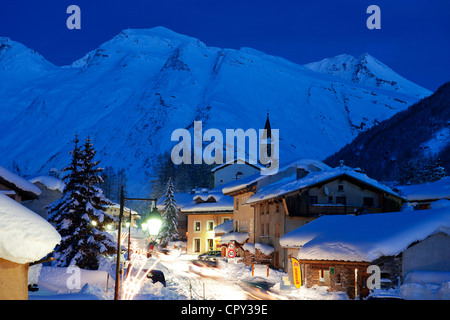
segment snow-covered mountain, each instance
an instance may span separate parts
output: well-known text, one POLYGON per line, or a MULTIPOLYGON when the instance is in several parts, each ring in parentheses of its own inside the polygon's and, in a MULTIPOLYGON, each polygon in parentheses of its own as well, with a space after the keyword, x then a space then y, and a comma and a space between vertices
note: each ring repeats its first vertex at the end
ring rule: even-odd
POLYGON ((209 128, 217 128, 225 134, 225 129, 262 129, 269 110, 272 129, 280 129, 280 158, 282 162, 301 157, 323 159, 353 140, 358 133, 397 113, 431 92, 411 83, 367 54, 362 63, 340 64, 344 71, 329 72, 325 62, 304 66, 248 48, 237 50, 209 47, 198 40, 161 27, 141 30, 126 30, 69 66, 57 67, 29 48, 7 38, 0 38, 0 125, 3 133, 0 138, 0 163, 7 168, 15 162, 25 174, 47 173, 50 168, 67 165, 75 131, 82 138, 91 136, 103 166, 110 166, 127 169, 129 184, 144 195, 152 174, 152 165, 157 155, 172 148, 176 143, 171 141, 171 133, 178 128, 192 129, 193 120, 203 120, 203 131, 209 128), (365 72, 357 72, 358 81, 347 77, 358 67, 365 72))
POLYGON ((450 81, 440 87, 436 92, 411 106, 407 109, 384 121, 361 134, 349 144, 325 160, 330 166, 337 166, 343 159, 348 166, 362 168, 369 176, 382 181, 386 181, 401 180, 413 175, 415 179, 435 179, 439 171, 436 166, 441 165, 449 175, 450 169, 450 81), (434 170, 434 176, 425 176, 434 170))
POLYGON ((417 97, 421 97, 429 95, 429 91, 406 79, 375 58, 366 53, 356 58, 350 55, 345 54, 339 55, 333 58, 324 59, 320 61, 307 64, 305 66, 314 71, 335 76, 356 84, 364 85, 408 94, 415 92, 417 97))

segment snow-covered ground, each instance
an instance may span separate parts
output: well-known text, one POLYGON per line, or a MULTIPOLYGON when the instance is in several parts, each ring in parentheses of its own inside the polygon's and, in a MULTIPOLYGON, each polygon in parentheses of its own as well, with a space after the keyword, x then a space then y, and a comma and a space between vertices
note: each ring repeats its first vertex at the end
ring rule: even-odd
MULTIPOLYGON (((287 274, 276 270, 270 269, 268 278, 266 268, 256 268, 253 277, 251 273, 251 268, 237 262, 240 258, 227 261, 220 261, 217 269, 203 271, 202 275, 196 273, 191 263, 197 256, 183 254, 159 255, 159 262, 156 258, 149 258, 146 263, 146 268, 156 263, 154 269, 163 271, 166 279, 166 288, 160 283, 153 284, 149 279, 143 282, 139 292, 133 299, 138 300, 253 300, 257 299, 302 300, 347 300, 347 294, 340 292, 330 292, 324 287, 281 289, 281 277, 287 274), (263 286, 267 284, 271 287, 269 292, 254 285, 263 286)), ((108 272, 104 270, 94 271, 80 270, 80 281, 77 288, 71 289, 75 273, 74 269, 36 266, 30 270, 30 278, 38 279, 39 291, 29 293, 29 300, 114 300, 114 279, 110 276, 108 281, 108 272)), ((400 297, 406 299, 450 299, 450 281, 446 280, 440 284, 415 281, 423 276, 410 279, 397 290, 380 291, 376 294, 400 297)), ((439 275, 440 280, 450 275, 439 275)), ((113 262, 110 271, 114 270, 113 262)))
MULTIPOLYGON (((250 268, 234 259, 227 261, 220 261, 216 269, 202 269, 202 274, 197 273, 190 263, 198 256, 181 254, 159 256, 159 261, 155 258, 149 258, 146 263, 146 268, 157 262, 154 269, 163 271, 166 279, 166 288, 160 283, 153 284, 149 279, 143 282, 140 291, 133 299, 140 300, 231 300, 276 299, 347 299, 346 295, 341 293, 330 293, 324 288, 280 290, 281 277, 287 274, 270 268, 269 277, 265 268, 256 268, 253 277, 250 268), (250 284, 268 284, 271 288, 269 293, 250 284)), ((60 268, 45 266, 34 266, 30 272, 30 278, 37 279, 39 291, 29 293, 29 300, 114 300, 114 280, 112 276, 108 277, 108 272, 104 270, 92 271, 70 268, 60 268), (70 289, 75 285, 73 280, 78 270, 80 275, 77 288, 70 289)), ((112 271, 115 265, 111 263, 112 271)))

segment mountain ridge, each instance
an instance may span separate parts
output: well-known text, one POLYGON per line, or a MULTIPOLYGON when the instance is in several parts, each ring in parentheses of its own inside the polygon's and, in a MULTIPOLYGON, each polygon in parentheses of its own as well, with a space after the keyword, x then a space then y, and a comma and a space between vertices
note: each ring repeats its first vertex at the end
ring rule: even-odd
POLYGON ((366 171, 368 175, 379 180, 394 181, 402 180, 401 173, 406 167, 432 161, 433 165, 441 165, 448 174, 450 170, 450 145, 449 141, 450 135, 450 81, 437 88, 436 92, 414 104, 407 109, 398 113, 392 117, 383 121, 379 124, 362 133, 350 143, 334 154, 324 159, 328 165, 336 165, 342 160, 349 166, 359 167, 366 171))
MULTIPOLYGON (((280 128, 280 158, 282 162, 301 157, 322 159, 336 151, 352 140, 361 132, 405 109, 425 94, 410 88, 406 92, 350 82, 335 76, 314 71, 283 58, 271 56, 253 49, 243 48, 239 50, 209 47, 197 39, 161 27, 149 29, 127 29, 68 66, 58 67, 44 61, 20 60, 20 55, 7 63, 6 68, 0 68, 0 80, 8 84, 0 89, 0 125, 9 133, 0 139, 0 156, 4 166, 12 166, 13 161, 18 162, 25 174, 47 173, 50 168, 60 168, 66 164, 75 131, 83 138, 90 134, 102 165, 126 169, 132 183, 139 191, 147 188, 152 176, 152 165, 159 154, 171 149, 177 143, 170 141, 171 132, 178 128, 191 128, 194 120, 202 120, 204 129, 217 128, 223 132, 227 129, 263 128, 269 110, 272 128, 280 128), (35 73, 35 63, 43 69, 35 73), (14 65, 21 65, 21 69, 15 72, 14 65)), ((3 54, 0 48, 0 67, 3 54)))

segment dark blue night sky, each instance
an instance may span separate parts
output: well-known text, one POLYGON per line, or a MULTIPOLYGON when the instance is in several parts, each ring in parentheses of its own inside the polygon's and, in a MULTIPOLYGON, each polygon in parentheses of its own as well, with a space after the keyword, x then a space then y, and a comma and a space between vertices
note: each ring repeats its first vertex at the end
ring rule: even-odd
POLYGON ((0 36, 5 36, 20 42, 42 54, 45 58, 57 65, 70 64, 127 28, 147 28, 162 26, 199 39, 209 46, 229 48, 251 47, 302 64, 345 53, 358 56, 366 51, 406 78, 433 91, 450 79, 450 0, 415 1, 319 0, 315 1, 217 0, 80 0, 36 1, 0 0, 0 36), (81 30, 69 30, 66 26, 67 15, 66 10, 71 3, 81 7, 81 30), (366 26, 367 15, 366 10, 371 3, 381 7, 381 30, 369 30, 366 26))

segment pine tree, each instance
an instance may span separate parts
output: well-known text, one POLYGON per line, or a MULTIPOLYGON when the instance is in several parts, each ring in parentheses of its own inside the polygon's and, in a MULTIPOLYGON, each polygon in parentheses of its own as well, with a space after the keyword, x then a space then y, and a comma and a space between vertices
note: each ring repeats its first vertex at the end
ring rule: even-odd
POLYGON ((162 245, 167 245, 169 241, 174 241, 179 239, 180 237, 178 230, 178 226, 179 210, 177 206, 176 201, 174 197, 174 186, 172 181, 173 180, 169 178, 165 195, 164 196, 165 200, 163 201, 164 209, 162 216, 163 222, 161 231, 159 237, 162 245))
POLYGON ((116 244, 112 236, 105 231, 107 225, 113 223, 115 218, 104 212, 104 207, 112 203, 103 196, 102 190, 96 186, 102 181, 100 174, 102 169, 97 167, 99 162, 94 160, 95 152, 89 138, 85 140, 84 149, 80 149, 78 145, 79 141, 76 134, 74 141, 74 148, 71 153, 72 157, 71 164, 62 170, 69 173, 62 178, 66 185, 62 197, 49 206, 48 219, 55 227, 62 237, 61 243, 56 248, 53 257, 55 258, 54 265, 64 267, 71 265, 76 265, 82 268, 94 270, 98 268, 98 259, 103 255, 116 253, 116 244))

